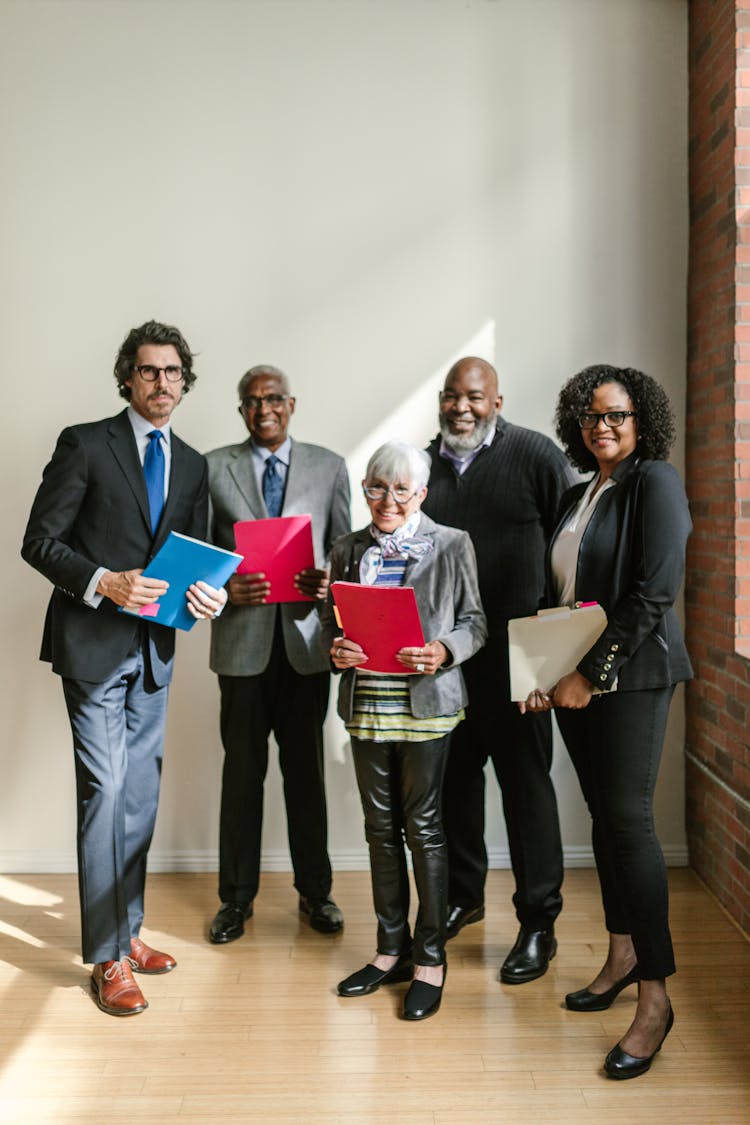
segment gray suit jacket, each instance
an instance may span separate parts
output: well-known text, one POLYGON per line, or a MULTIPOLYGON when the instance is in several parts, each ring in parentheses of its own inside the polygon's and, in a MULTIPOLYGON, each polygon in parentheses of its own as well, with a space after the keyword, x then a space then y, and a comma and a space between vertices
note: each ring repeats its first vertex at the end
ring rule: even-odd
MULTIPOLYGON (((486 621, 479 595, 475 554, 469 533, 437 524, 422 512, 416 539, 424 538, 434 543, 434 549, 420 558, 407 560, 403 586, 413 586, 426 641, 441 641, 453 659, 433 676, 413 675, 408 676, 412 714, 418 719, 453 714, 467 704, 468 698, 460 664, 482 647, 487 637, 486 621)), ((359 564, 364 553, 373 543, 368 527, 345 536, 334 545, 331 560, 331 581, 339 580, 359 582, 359 564)), ((345 722, 351 719, 355 673, 351 669, 343 674, 339 693, 338 712, 345 722)), ((322 643, 327 657, 334 637, 340 633, 333 614, 331 596, 323 611, 322 643)))
MULTIPOLYGON (((236 676, 258 675, 264 671, 270 658, 277 613, 280 613, 287 657, 296 672, 306 674, 328 670, 329 664, 321 651, 319 615, 316 603, 306 601, 275 606, 226 606, 220 617, 212 622, 210 668, 218 674, 236 676)), ((333 541, 350 529, 350 490, 344 459, 323 447, 293 441, 281 515, 311 514, 316 567, 326 567, 333 541)), ((234 550, 233 524, 239 520, 267 518, 268 513, 253 470, 249 439, 243 443, 217 449, 207 454, 211 508, 210 535, 215 545, 234 550)))

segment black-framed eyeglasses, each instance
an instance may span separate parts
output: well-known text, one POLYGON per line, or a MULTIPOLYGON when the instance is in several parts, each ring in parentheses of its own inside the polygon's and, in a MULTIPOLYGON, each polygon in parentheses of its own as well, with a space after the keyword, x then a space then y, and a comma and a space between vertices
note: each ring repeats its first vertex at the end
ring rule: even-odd
POLYGON ((406 504, 415 496, 419 490, 410 491, 408 488, 402 487, 370 486, 363 482, 363 490, 366 497, 371 500, 376 501, 382 501, 390 493, 396 503, 400 505, 406 504))
POLYGON ((274 393, 264 396, 246 396, 241 400, 241 404, 244 409, 249 410, 259 409, 264 403, 273 408, 281 406, 286 401, 290 398, 290 395, 274 393))
POLYGON ((627 418, 637 416, 637 412, 633 411, 610 411, 605 413, 586 412, 578 416, 577 421, 580 428, 586 430, 595 428, 600 421, 604 421, 605 425, 610 428, 618 428, 623 425, 627 418))
POLYGON ((182 366, 172 365, 161 367, 148 364, 143 365, 136 365, 134 369, 145 381, 150 382, 156 381, 162 371, 169 382, 175 382, 180 381, 183 377, 184 370, 182 366))

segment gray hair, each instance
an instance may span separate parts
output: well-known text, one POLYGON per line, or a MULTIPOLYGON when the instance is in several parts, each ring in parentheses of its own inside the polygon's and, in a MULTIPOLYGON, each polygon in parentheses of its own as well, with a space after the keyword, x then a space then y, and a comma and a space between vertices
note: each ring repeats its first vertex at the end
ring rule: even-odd
POLYGON ((238 397, 242 399, 246 389, 255 377, 272 377, 277 379, 280 383, 283 393, 288 395, 291 394, 290 383, 288 376, 279 368, 271 365, 263 364, 251 367, 241 378, 238 385, 238 397))
POLYGON ((398 482, 412 485, 417 491, 426 486, 430 477, 431 463, 429 455, 424 451, 408 443, 400 441, 389 441, 380 446, 370 457, 366 471, 366 482, 371 483, 377 480, 392 484, 398 482))

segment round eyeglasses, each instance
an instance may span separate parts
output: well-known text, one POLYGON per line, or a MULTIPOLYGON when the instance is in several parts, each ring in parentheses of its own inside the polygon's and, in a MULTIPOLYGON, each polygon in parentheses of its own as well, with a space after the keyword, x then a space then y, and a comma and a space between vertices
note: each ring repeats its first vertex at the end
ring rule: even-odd
POLYGON ((182 379, 184 370, 182 366, 172 365, 161 367, 148 364, 143 365, 136 365, 134 369, 145 381, 150 382, 156 381, 162 371, 169 382, 176 382, 182 379))
POLYGON ((390 493, 396 503, 400 505, 404 505, 417 494, 417 490, 411 491, 407 488, 401 487, 371 486, 363 483, 363 490, 366 497, 371 500, 376 501, 382 501, 390 493))

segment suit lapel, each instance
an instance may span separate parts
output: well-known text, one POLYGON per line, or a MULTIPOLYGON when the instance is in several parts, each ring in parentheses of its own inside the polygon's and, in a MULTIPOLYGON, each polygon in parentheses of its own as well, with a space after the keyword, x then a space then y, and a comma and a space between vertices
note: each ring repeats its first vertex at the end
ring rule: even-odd
POLYGON ((249 441, 232 451, 228 467, 228 473, 248 506, 253 518, 268 518, 268 512, 257 482, 253 462, 252 453, 249 441))
POLYGON ((296 515, 308 513, 311 509, 310 493, 315 474, 316 465, 315 460, 304 447, 298 446, 292 439, 290 457, 285 488, 282 515, 296 515))
POLYGON ((114 458, 132 491, 149 533, 151 530, 148 497, 143 469, 140 462, 134 434, 126 413, 128 412, 124 411, 111 420, 108 431, 108 442, 114 458))

